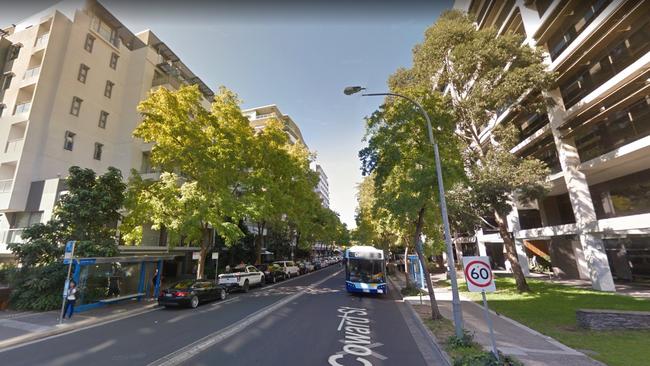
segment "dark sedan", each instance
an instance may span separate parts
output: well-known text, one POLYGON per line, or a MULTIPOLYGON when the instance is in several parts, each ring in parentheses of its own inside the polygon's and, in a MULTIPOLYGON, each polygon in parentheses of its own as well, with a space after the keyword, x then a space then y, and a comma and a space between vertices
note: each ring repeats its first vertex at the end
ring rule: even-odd
POLYGON ((165 307, 176 306, 186 306, 196 308, 202 302, 214 300, 225 300, 227 291, 223 286, 217 285, 213 281, 197 280, 184 280, 174 284, 170 288, 163 290, 158 299, 158 304, 165 307))
POLYGON ((278 266, 271 264, 261 264, 255 266, 259 271, 264 273, 265 277, 265 283, 275 283, 282 280, 286 279, 286 275, 284 271, 278 266))

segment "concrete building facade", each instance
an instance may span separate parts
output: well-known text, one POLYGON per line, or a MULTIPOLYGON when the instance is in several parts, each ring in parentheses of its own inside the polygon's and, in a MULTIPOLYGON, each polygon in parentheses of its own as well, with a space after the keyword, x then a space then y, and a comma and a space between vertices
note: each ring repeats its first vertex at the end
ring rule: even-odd
MULTIPOLYGON (((96 0, 82 1, 65 1, 2 30, 0 34, 0 214, 0 255, 8 255, 6 244, 20 241, 23 228, 50 219, 54 205, 65 188, 63 183, 69 167, 75 165, 92 169, 101 175, 110 166, 118 167, 126 176, 134 168, 148 178, 155 177, 157 173, 148 160, 151 145, 133 138, 131 134, 140 121, 137 105, 153 90, 162 87, 174 90, 185 84, 196 84, 204 95, 206 107, 214 94, 151 30, 134 34, 96 0)), ((145 230, 144 247, 166 245, 155 233, 145 230)))
MULTIPOLYGON (((501 34, 512 32, 522 36, 526 44, 542 47, 547 53, 548 69, 557 73, 557 88, 544 93, 556 102, 554 108, 544 115, 517 113, 506 107, 481 133, 487 137, 494 126, 503 123, 513 123, 520 131, 520 143, 511 151, 520 156, 534 156, 547 163, 552 173, 547 178, 553 188, 547 197, 531 204, 514 203, 509 223, 525 266, 529 263, 547 263, 558 277, 589 279, 595 289, 614 292, 614 280, 636 280, 650 277, 650 1, 602 0, 583 1, 521 0, 480 0, 456 1, 454 7, 469 13, 479 28, 493 27, 501 34)), ((503 245, 497 233, 484 226, 475 236, 463 238, 456 243, 466 252, 492 256, 495 266, 503 266, 503 245)))

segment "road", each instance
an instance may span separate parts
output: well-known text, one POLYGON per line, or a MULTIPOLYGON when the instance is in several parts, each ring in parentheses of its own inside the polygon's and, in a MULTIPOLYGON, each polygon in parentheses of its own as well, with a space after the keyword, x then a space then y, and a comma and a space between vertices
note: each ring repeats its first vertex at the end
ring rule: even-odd
POLYGON ((434 348, 418 330, 403 303, 396 301, 392 296, 376 297, 348 295, 344 289, 344 278, 340 267, 335 265, 319 271, 277 284, 253 290, 245 294, 231 294, 226 301, 203 304, 197 309, 157 309, 136 316, 52 337, 0 352, 1 363, 14 366, 21 365, 150 365, 351 365, 443 365, 434 348))

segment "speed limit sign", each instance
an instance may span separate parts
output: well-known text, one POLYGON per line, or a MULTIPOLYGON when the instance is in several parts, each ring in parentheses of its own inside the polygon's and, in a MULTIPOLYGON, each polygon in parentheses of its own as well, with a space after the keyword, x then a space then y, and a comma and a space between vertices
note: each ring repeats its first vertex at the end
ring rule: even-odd
POLYGON ((463 258, 464 275, 470 292, 492 292, 496 291, 493 275, 491 269, 489 257, 485 256, 467 256, 463 258))

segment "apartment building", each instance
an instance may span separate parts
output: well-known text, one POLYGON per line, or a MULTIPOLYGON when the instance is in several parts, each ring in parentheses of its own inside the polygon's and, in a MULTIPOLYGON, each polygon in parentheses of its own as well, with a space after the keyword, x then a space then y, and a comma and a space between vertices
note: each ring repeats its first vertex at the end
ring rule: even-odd
POLYGON ((324 170, 320 164, 315 164, 314 171, 318 173, 319 177, 319 181, 316 188, 316 192, 319 196, 324 207, 330 208, 329 191, 329 187, 328 178, 324 170))
MULTIPOLYGON (((650 278, 650 1, 602 0, 567 0, 563 1, 541 0, 456 0, 454 7, 467 12, 475 19, 479 28, 494 27, 501 34, 510 32, 522 35, 527 44, 540 46, 547 51, 548 69, 557 73, 557 89, 544 92, 557 103, 548 114, 518 114, 507 108, 489 124, 482 134, 488 136, 492 127, 501 123, 514 123, 520 131, 520 142, 512 151, 521 156, 534 156, 546 162, 551 170, 548 180, 553 187, 546 198, 529 205, 515 204, 509 223, 525 267, 528 263, 525 258, 549 262, 557 276, 591 280, 594 289, 614 291, 614 279, 627 281, 650 278)), ((465 252, 491 256, 497 265, 503 265, 503 245, 496 232, 483 228, 472 237, 466 237, 456 242, 465 252)))
MULTIPOLYGON (((148 158, 151 145, 133 138, 131 133, 141 120, 136 108, 151 90, 162 87, 174 90, 185 84, 197 84, 204 96, 207 107, 214 93, 190 70, 168 46, 149 30, 134 34, 96 0, 82 1, 65 1, 0 31, 0 214, 0 255, 8 255, 6 243, 21 242, 21 230, 35 223, 48 221, 59 195, 65 191, 64 180, 70 166, 76 165, 92 169, 101 175, 110 166, 118 167, 126 176, 134 167, 148 178, 159 174, 152 168, 148 158)), ((145 229, 145 245, 167 245, 161 234, 145 229)))

